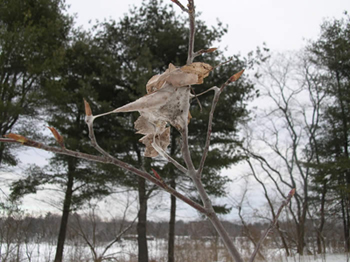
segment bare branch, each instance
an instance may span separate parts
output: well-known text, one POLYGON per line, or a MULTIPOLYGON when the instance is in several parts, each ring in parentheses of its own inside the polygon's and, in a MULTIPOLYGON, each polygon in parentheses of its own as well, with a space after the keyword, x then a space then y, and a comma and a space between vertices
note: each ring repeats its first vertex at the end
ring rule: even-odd
POLYGON ((241 71, 235 74, 231 77, 222 85, 220 89, 217 87, 213 87, 202 93, 202 94, 209 91, 210 90, 214 90, 215 93, 214 96, 210 113, 209 117, 207 133, 206 141, 203 153, 197 174, 198 177, 201 177, 202 172, 204 167, 205 161, 207 157, 209 151, 210 141, 212 130, 212 125, 214 113, 217 104, 219 100, 220 95, 223 91, 226 86, 233 82, 238 80, 241 75, 243 74, 244 70, 241 70, 241 71))
POLYGON ((216 106, 218 102, 221 91, 218 87, 213 87, 208 90, 214 90, 215 93, 214 96, 210 113, 209 118, 207 133, 206 141, 203 153, 199 167, 198 171, 197 172, 197 176, 201 177, 201 176, 207 156, 209 151, 210 141, 212 130, 212 125, 214 113, 216 106))
POLYGON ((198 51, 193 54, 194 58, 201 55, 205 53, 211 53, 217 50, 217 48, 211 48, 207 49, 202 49, 198 51))
POLYGON ((295 193, 295 189, 292 189, 289 193, 286 199, 282 203, 276 215, 270 225, 265 231, 258 242, 254 251, 249 260, 249 262, 253 262, 263 242, 266 238, 270 232, 276 225, 278 221, 278 219, 284 207, 288 205, 295 193))
POLYGON ((158 145, 156 141, 155 137, 154 135, 152 145, 154 149, 158 152, 158 154, 162 156, 175 166, 178 169, 182 172, 187 175, 188 174, 188 170, 174 159, 170 156, 158 145))
POLYGON ((115 158, 111 157, 100 156, 92 155, 80 152, 69 150, 65 148, 61 148, 49 146, 46 145, 33 140, 27 139, 23 143, 11 138, 0 138, 0 142, 21 144, 25 146, 41 149, 46 151, 78 158, 93 162, 103 163, 107 164, 111 164, 117 166, 138 176, 142 177, 162 189, 173 195, 187 204, 206 215, 208 215, 208 211, 202 206, 188 198, 169 186, 165 187, 163 183, 148 173, 138 169, 133 166, 115 158))
POLYGON ((194 62, 193 61, 195 57, 194 50, 195 30, 196 32, 195 21, 195 13, 194 0, 188 0, 188 10, 190 26, 189 42, 188 57, 187 61, 187 65, 189 65, 194 62))
POLYGON ((190 11, 186 8, 185 9, 185 5, 184 7, 178 0, 171 0, 172 2, 179 6, 182 10, 183 11, 187 13, 190 11))

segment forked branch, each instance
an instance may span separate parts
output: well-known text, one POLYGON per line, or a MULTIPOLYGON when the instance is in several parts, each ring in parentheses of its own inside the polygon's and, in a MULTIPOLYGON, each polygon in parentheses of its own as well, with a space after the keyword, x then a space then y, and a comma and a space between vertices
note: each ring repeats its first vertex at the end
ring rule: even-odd
POLYGON ((271 231, 276 225, 278 221, 280 215, 284 207, 286 207, 291 200, 294 195, 296 191, 296 189, 292 189, 289 193, 287 197, 282 203, 276 215, 272 221, 270 225, 265 231, 258 242, 253 253, 252 254, 249 260, 249 262, 253 262, 263 242, 271 231))

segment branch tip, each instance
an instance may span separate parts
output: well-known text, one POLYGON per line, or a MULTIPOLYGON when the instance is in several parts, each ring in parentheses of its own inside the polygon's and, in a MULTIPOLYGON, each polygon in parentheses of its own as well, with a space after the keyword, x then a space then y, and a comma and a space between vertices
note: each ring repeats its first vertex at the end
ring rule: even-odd
POLYGON ((229 82, 234 82, 238 80, 241 76, 245 70, 245 69, 242 70, 232 76, 229 80, 229 82))
POLYGON ((92 111, 90 106, 88 102, 84 99, 85 111, 86 116, 92 116, 92 111))
POLYGON ((210 48, 206 50, 205 49, 205 53, 211 53, 217 50, 217 48, 210 48))
POLYGON ((48 130, 49 128, 50 130, 54 136, 59 145, 63 148, 65 148, 64 143, 64 139, 58 132, 55 128, 47 126, 48 130))
POLYGON ((159 174, 152 168, 152 172, 153 172, 155 176, 158 180, 162 180, 159 174))
POLYGON ((9 135, 4 135, 4 137, 13 139, 23 144, 29 141, 28 140, 26 137, 16 134, 12 133, 7 134, 9 135))
POLYGON ((289 192, 288 196, 293 197, 295 195, 296 189, 294 188, 289 192))

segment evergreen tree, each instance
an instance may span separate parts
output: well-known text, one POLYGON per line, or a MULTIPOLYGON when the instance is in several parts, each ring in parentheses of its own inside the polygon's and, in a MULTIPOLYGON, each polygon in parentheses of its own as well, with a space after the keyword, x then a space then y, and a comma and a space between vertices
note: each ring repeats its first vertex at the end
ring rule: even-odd
MULTIPOLYGON (((54 77, 41 82, 44 89, 48 124, 53 127, 65 138, 64 143, 67 148, 74 150, 95 153, 94 149, 91 147, 84 120, 85 114, 83 98, 88 98, 96 103, 100 108, 104 108, 110 97, 118 96, 120 91, 116 87, 118 83, 118 66, 112 54, 107 51, 101 42, 94 39, 90 34, 78 31, 74 33, 73 39, 65 51, 64 61, 54 77)), ((71 211, 81 208, 87 200, 110 194, 113 187, 120 179, 121 171, 116 169, 112 172, 101 172, 98 165, 65 156, 56 155, 50 161, 50 166, 44 169, 36 167, 29 169, 27 178, 17 181, 12 186, 12 197, 18 197, 28 193, 35 193, 39 185, 52 184, 60 187, 64 193, 62 215, 56 250, 55 262, 62 261, 69 215, 71 211)), ((107 130, 105 125, 96 125, 96 132, 101 137, 105 137, 101 145, 109 144, 108 135, 110 131, 121 126, 117 121, 109 121, 110 126, 107 130)))
MULTIPOLYGON (((19 132, 25 133, 24 128, 27 132, 32 129, 34 117, 40 113, 40 108, 39 104, 41 100, 42 90, 40 87, 42 80, 51 76, 62 62, 62 53, 68 40, 68 36, 71 25, 71 20, 66 14, 62 0, 32 0, 28 1, 16 0, 11 1, 1 0, 0 3, 0 98, 0 136, 16 129, 23 129, 19 132)), ((13 147, 0 143, 0 165, 16 165, 17 161, 16 156, 12 153, 13 147)))
POLYGON ((321 157, 320 161, 315 163, 315 173, 314 177, 315 189, 319 192, 323 192, 323 197, 326 193, 330 198, 338 200, 330 206, 334 212, 339 213, 343 221, 345 246, 346 250, 350 251, 350 162, 349 153, 350 147, 349 143, 350 135, 350 30, 350 17, 345 12, 345 18, 326 21, 321 27, 321 34, 318 40, 312 43, 309 47, 311 61, 318 66, 322 78, 325 83, 323 87, 327 98, 327 103, 324 107, 323 124, 322 131, 317 142, 321 157))

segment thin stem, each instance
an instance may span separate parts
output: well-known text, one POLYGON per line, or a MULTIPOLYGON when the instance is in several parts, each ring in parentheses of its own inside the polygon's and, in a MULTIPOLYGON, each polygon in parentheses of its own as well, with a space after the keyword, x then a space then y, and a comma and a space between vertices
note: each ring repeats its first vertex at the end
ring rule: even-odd
POLYGON ((205 162, 209 151, 210 141, 212 130, 212 125, 214 112, 219 99, 220 93, 221 95, 221 90, 218 88, 216 87, 210 88, 215 91, 215 94, 213 100, 212 107, 210 112, 208 125, 206 141, 203 153, 199 167, 198 171, 197 172, 197 176, 201 177, 202 172, 204 167, 205 162))
POLYGON ((156 143, 155 137, 154 135, 152 145, 155 150, 162 156, 165 158, 171 163, 178 169, 185 174, 188 174, 188 170, 174 159, 170 156, 156 143))
POLYGON ((170 0, 179 6, 182 10, 183 11, 187 13, 190 11, 184 7, 178 0, 170 0))
POLYGON ((189 172, 193 172, 195 171, 194 164, 193 164, 189 148, 188 139, 188 125, 185 125, 184 128, 181 133, 182 139, 182 152, 183 158, 186 164, 187 168, 189 172))
POLYGON ((284 207, 288 205, 295 193, 295 189, 292 189, 285 200, 286 201, 283 201, 276 215, 268 228, 266 229, 264 233, 261 237, 256 246, 254 251, 251 256, 249 260, 249 262, 253 262, 263 242, 266 238, 270 232, 276 225, 278 221, 278 219, 284 207))
POLYGON ((196 31, 195 24, 195 13, 194 0, 188 0, 188 10, 190 26, 189 41, 188 57, 187 61, 187 65, 188 65, 192 64, 195 56, 194 52, 194 48, 195 32, 196 31))

